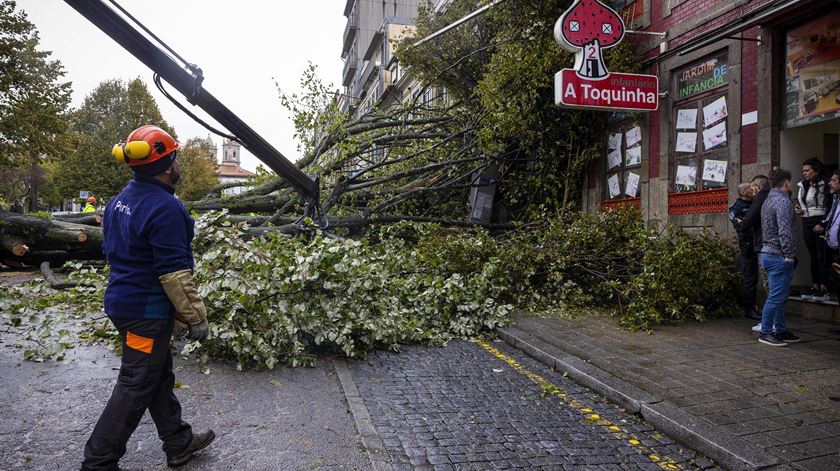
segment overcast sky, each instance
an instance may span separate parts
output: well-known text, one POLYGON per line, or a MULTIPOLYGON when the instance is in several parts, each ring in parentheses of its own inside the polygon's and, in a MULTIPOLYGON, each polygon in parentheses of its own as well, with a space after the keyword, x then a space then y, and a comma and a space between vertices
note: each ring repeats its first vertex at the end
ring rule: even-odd
MULTIPOLYGON (((185 59, 201 67, 205 75, 204 87, 290 160, 299 158, 290 115, 281 107, 275 82, 286 92, 298 91, 300 78, 309 61, 318 66, 318 73, 324 82, 338 88, 343 64, 340 57, 342 36, 347 21, 343 16, 344 0, 237 0, 119 0, 120 4, 185 59)), ((141 76, 160 107, 164 119, 175 128, 181 141, 194 137, 206 137, 208 132, 164 98, 152 83, 150 70, 63 1, 59 0, 17 0, 18 8, 25 11, 40 33, 42 50, 53 51, 53 58, 61 61, 73 86, 73 106, 78 107, 84 99, 100 82, 115 78, 128 80, 141 76)), ((242 166, 253 171, 259 161, 243 149, 242 166)), ((197 115, 220 127, 201 110, 182 101, 197 115)), ((170 86, 166 88, 179 99, 184 98, 170 86)), ((220 146, 222 138, 214 135, 213 140, 220 146)))

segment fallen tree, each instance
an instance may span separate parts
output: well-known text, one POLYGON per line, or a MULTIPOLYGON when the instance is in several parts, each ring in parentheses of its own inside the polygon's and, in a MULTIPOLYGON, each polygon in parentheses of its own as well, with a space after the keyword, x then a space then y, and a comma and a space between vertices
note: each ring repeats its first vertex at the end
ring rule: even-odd
POLYGON ((94 226, 101 226, 102 219, 102 215, 98 213, 70 213, 72 214, 60 215, 53 215, 52 218, 65 222, 94 226))
POLYGON ((59 263, 70 260, 102 259, 102 229, 98 227, 39 217, 34 217, 0 210, 0 262, 9 265, 29 264, 37 266, 44 261, 59 263))

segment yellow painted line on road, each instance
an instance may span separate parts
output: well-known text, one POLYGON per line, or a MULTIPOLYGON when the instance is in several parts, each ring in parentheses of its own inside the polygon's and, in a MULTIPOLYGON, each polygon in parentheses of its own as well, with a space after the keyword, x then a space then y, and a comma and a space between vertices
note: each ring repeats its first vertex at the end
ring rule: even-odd
POLYGON ((543 391, 544 396, 549 394, 560 398, 575 410, 583 415, 585 423, 597 425, 610 432, 618 439, 627 443, 637 449, 664 470, 681 470, 682 466, 670 457, 656 453, 652 448, 642 444, 638 437, 622 427, 607 420, 579 401, 570 397, 560 388, 541 376, 525 368, 515 360, 484 341, 477 340, 473 342, 479 345, 498 359, 503 361, 521 374, 535 382, 543 391))

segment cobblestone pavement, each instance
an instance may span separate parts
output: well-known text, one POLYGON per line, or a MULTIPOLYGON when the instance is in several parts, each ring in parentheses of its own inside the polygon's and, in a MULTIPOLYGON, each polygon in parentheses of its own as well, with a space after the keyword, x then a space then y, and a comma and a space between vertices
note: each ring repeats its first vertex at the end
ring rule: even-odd
POLYGON ((381 351, 373 353, 367 360, 347 363, 396 470, 510 469, 547 470, 602 470, 717 469, 712 462, 677 444, 626 412, 501 342, 486 344, 457 341, 438 349, 407 347, 399 354, 381 351))
POLYGON ((715 319, 705 323, 689 322, 679 326, 659 326, 652 336, 642 332, 629 332, 617 327, 612 320, 589 316, 584 319, 544 319, 523 317, 517 318, 516 327, 542 341, 591 364, 705 421, 719 431, 713 439, 729 445, 739 442, 773 456, 797 470, 808 471, 840 470, 840 363, 840 337, 831 333, 832 325, 790 316, 787 320, 789 327, 801 337, 801 342, 782 348, 771 348, 761 345, 749 328, 756 322, 741 318, 715 319))
MULTIPOLYGON (((197 430, 213 428, 218 436, 210 448, 199 453, 183 470, 371 470, 370 461, 363 449, 331 363, 326 358, 315 368, 283 368, 262 372, 238 372, 229 365, 213 363, 209 375, 203 375, 193 361, 176 358, 176 377, 181 386, 176 392, 183 405, 185 418, 197 430)), ((115 383, 120 358, 104 347, 85 346, 72 350, 64 362, 24 362, 9 331, 0 334, 0 457, 0 470, 79 470, 83 447, 115 383)), ((128 450, 120 466, 140 470, 168 470, 153 424, 147 413, 128 444, 128 450)))

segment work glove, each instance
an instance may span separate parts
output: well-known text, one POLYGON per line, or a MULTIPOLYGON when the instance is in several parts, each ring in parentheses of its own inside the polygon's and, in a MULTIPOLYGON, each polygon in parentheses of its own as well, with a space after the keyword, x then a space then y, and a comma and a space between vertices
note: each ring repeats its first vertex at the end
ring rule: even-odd
POLYGON ((209 330, 209 325, 206 318, 200 322, 195 324, 189 324, 188 329, 187 338, 190 340, 196 340, 202 342, 207 338, 209 330))
POLYGON ((188 334, 189 330, 189 324, 181 321, 176 318, 173 331, 173 337, 177 339, 184 338, 188 334))
POLYGON ((207 314, 203 301, 197 290, 193 279, 191 270, 186 269, 162 275, 159 279, 168 297, 174 306, 176 313, 176 328, 179 328, 178 323, 187 324, 187 339, 202 341, 206 339, 208 331, 207 314))

